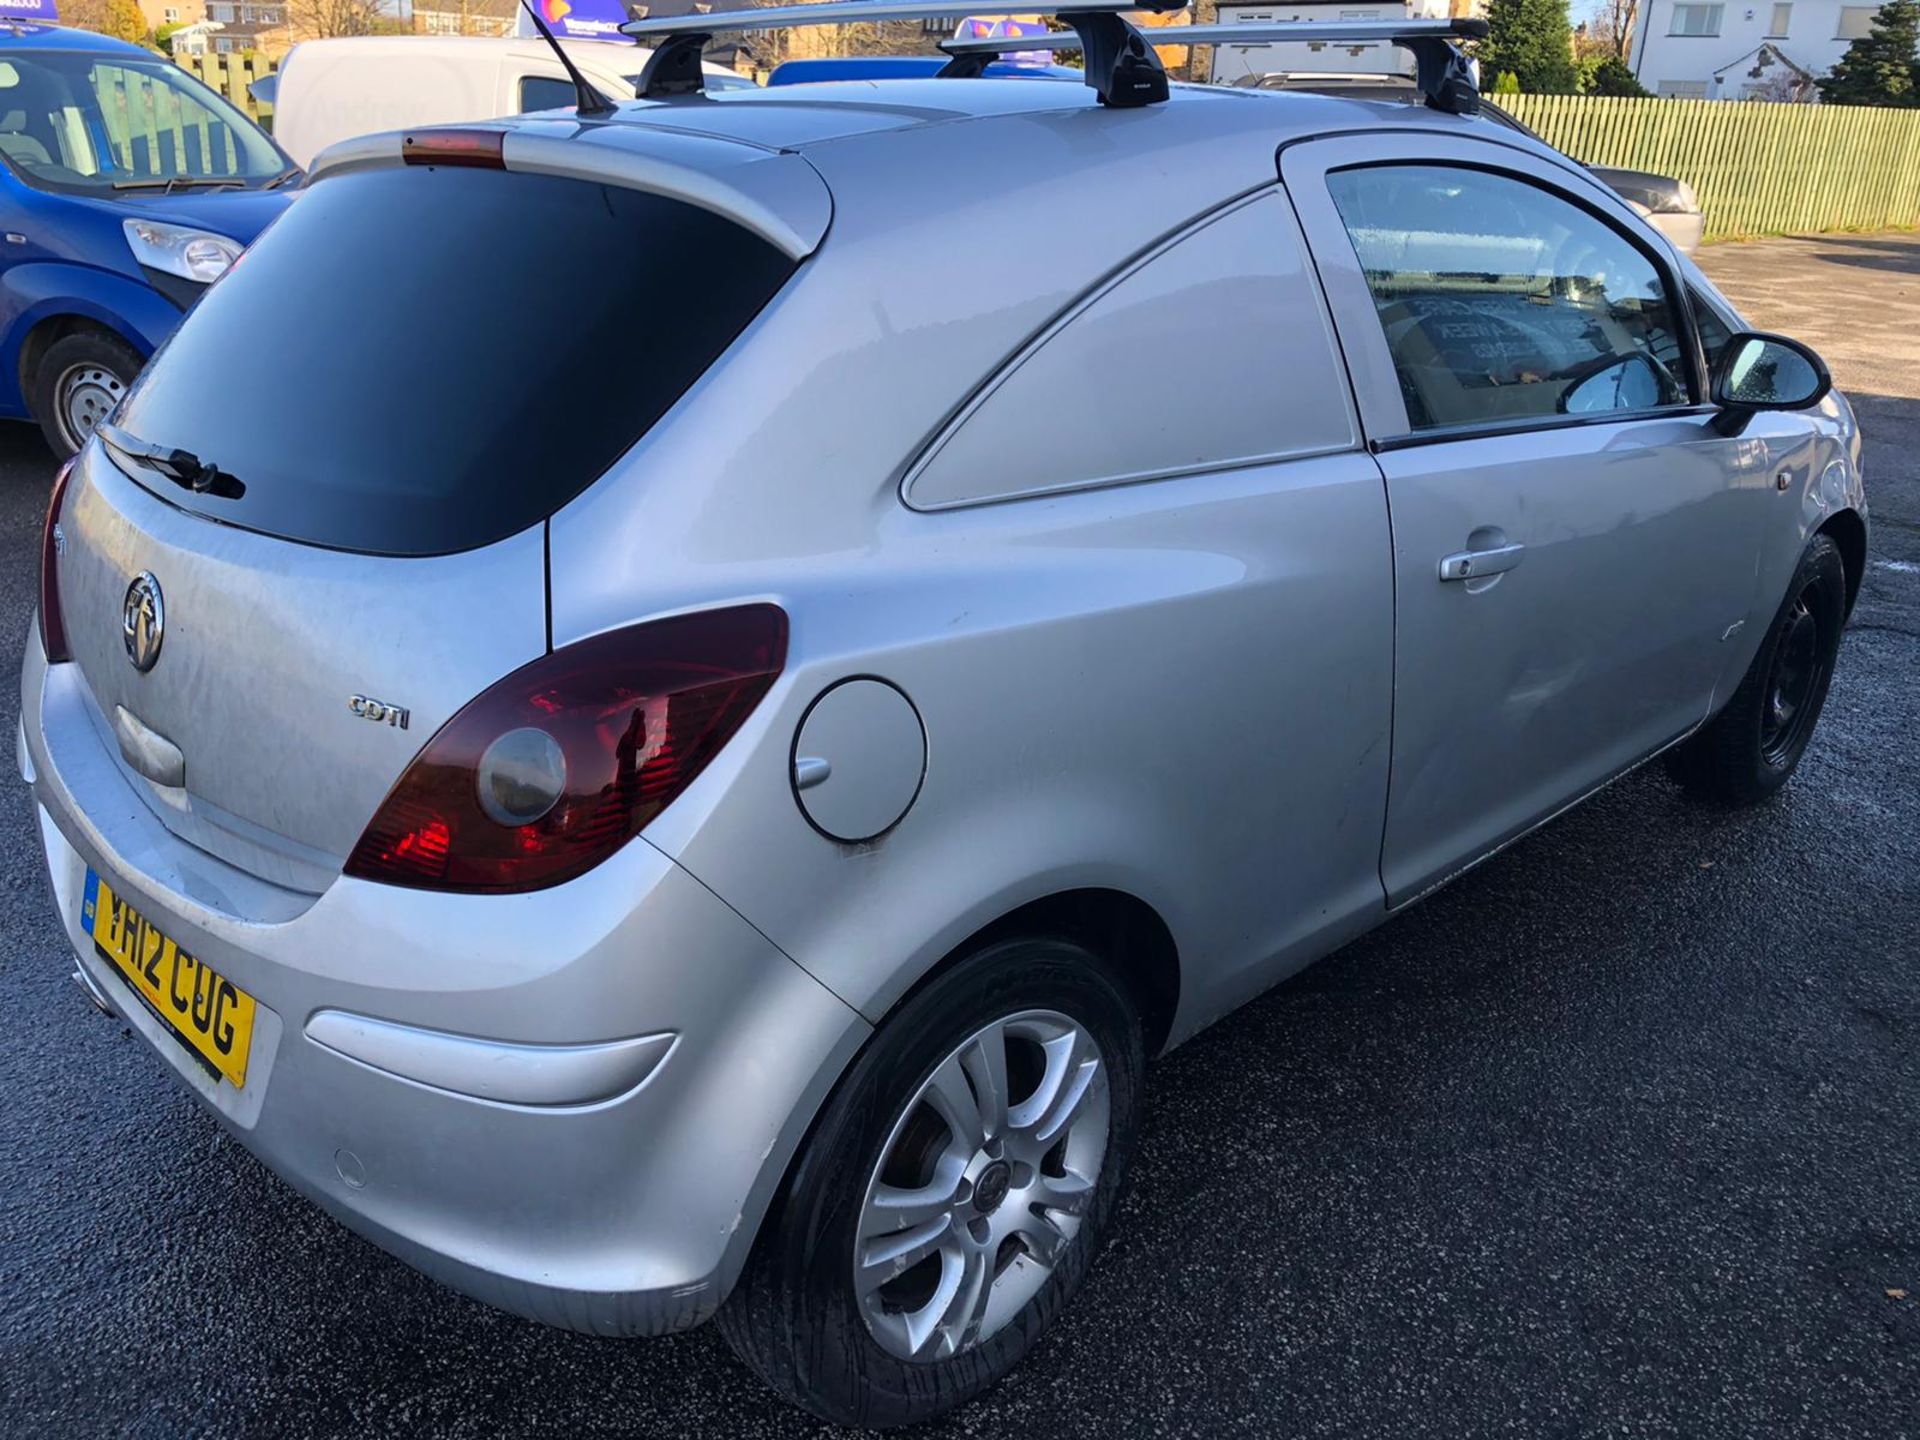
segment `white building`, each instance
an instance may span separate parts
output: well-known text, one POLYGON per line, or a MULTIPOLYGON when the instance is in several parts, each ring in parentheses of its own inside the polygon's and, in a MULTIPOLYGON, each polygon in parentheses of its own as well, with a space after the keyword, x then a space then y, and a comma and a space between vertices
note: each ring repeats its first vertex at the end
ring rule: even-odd
MULTIPOLYGON (((1254 76, 1286 72, 1361 74, 1412 73, 1409 53, 1387 43, 1335 44, 1289 42, 1241 45, 1215 45, 1211 76, 1213 84, 1232 84, 1254 76)), ((1362 21, 1465 17, 1484 15, 1484 0, 1307 0, 1266 0, 1217 0, 1218 19, 1221 24, 1302 21, 1362 21)))
POLYGON ((1722 99, 1814 99, 1811 82, 1831 69, 1854 38, 1866 35, 1879 5, 1829 0, 1766 0, 1751 4, 1716 0, 1643 0, 1630 63, 1641 84, 1654 93, 1672 97, 1722 99))

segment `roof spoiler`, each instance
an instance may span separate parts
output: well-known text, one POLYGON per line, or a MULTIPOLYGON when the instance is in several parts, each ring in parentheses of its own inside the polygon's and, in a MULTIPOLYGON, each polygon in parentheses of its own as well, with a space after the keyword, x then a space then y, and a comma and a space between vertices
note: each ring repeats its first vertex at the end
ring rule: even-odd
MULTIPOLYGON (((1431 108, 1469 116, 1479 111, 1478 87, 1470 64, 1451 41, 1482 39, 1488 32, 1488 21, 1474 17, 1440 20, 1255 22, 1167 27, 1154 33, 1153 44, 1220 45, 1290 42, 1330 43, 1387 41, 1410 51, 1415 59, 1417 86, 1431 108)), ((1079 42, 1064 34, 951 39, 939 47, 952 58, 941 74, 976 75, 995 57, 1009 53, 1076 48, 1079 42)))
MULTIPOLYGON (((639 96, 654 99, 699 93, 703 88, 702 51, 716 33, 783 29, 802 26, 911 20, 990 18, 1052 14, 1072 29, 1072 39, 1063 38, 1055 48, 1077 48, 1083 51, 1085 80, 1105 106, 1129 108, 1166 100, 1169 82, 1153 46, 1124 17, 1127 12, 1179 13, 1187 8, 1187 0, 1071 0, 1057 7, 1028 0, 920 0, 911 4, 890 0, 831 0, 823 3, 635 20, 618 27, 638 40, 659 42, 640 76, 639 96)), ((1046 49, 1047 36, 1029 36, 1009 49, 1046 49)))

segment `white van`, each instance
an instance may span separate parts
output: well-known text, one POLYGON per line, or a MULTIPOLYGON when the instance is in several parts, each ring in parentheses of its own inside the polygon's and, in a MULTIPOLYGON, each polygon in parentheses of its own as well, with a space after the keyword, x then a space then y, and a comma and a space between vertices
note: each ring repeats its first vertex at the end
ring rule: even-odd
MULTIPOLYGON (((293 46, 276 75, 256 85, 256 97, 273 103, 273 137, 299 166, 308 167, 319 152, 336 141, 359 135, 428 124, 477 120, 574 105, 574 88, 551 50, 540 38, 391 36, 314 40, 293 46)), ((631 99, 651 50, 637 45, 599 41, 561 41, 568 55, 592 83, 614 100, 631 99)), ((726 83, 751 84, 734 72, 708 64, 709 90, 726 83)))

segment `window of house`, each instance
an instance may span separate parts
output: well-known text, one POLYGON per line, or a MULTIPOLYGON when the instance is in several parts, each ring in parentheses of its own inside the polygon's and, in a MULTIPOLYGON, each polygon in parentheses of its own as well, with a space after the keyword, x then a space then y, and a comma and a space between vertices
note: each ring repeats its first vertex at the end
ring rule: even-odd
POLYGON ((1414 430, 1495 424, 1613 411, 1631 412, 1689 403, 1680 329, 1665 284, 1650 258, 1618 231, 1572 202, 1515 178, 1443 165, 1392 165, 1349 170, 1328 176, 1329 189, 1363 267, 1414 430))
POLYGON ((1870 33, 1873 20, 1879 9, 1878 5, 1868 6, 1845 6, 1841 8, 1836 38, 1843 40, 1851 40, 1865 37, 1870 33))
POLYGON ((1659 81, 1656 92, 1660 97, 1672 98, 1707 99, 1708 85, 1704 81, 1659 81))
POLYGON ((1781 3, 1772 5, 1771 16, 1767 33, 1770 38, 1783 38, 1788 35, 1793 7, 1791 3, 1781 3))
POLYGON ((1720 4, 1696 4, 1675 4, 1669 34, 1675 36, 1707 37, 1720 35, 1724 6, 1720 4))
POLYGON ((163 23, 178 23, 180 16, 180 12, 178 8, 174 7, 165 7, 163 10, 163 23))
POLYGON ((215 41, 215 48, 220 53, 231 53, 233 48, 233 40, 223 37, 218 37, 215 41))
POLYGON ((216 4, 209 7, 209 18, 220 23, 232 23, 235 18, 235 7, 230 4, 216 4))

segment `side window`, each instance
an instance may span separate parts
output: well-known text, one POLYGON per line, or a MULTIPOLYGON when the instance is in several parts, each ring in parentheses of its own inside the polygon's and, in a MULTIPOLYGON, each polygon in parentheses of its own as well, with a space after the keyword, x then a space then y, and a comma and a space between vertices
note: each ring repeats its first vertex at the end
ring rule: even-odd
POLYGON ((574 107, 578 98, 570 81, 531 75, 522 77, 519 83, 519 112, 524 113, 574 107))
POLYGON ((979 400, 948 427, 904 484, 907 503, 927 509, 1151 479, 1351 448, 1359 442, 1344 371, 1291 208, 1285 198, 1271 191, 1211 219, 1094 295, 995 375, 979 400))
POLYGON ((1518 180, 1483 171, 1438 165, 1394 165, 1346 170, 1326 177, 1333 199, 1357 252, 1384 329, 1412 429, 1494 424, 1615 410, 1638 411, 1689 402, 1679 325, 1669 295, 1652 261, 1619 232, 1570 201, 1518 180))
POLYGON ((1696 291, 1689 291, 1689 298, 1696 324, 1705 353, 1707 371, 1710 376, 1731 336, 1731 332, 1714 307, 1696 291))

